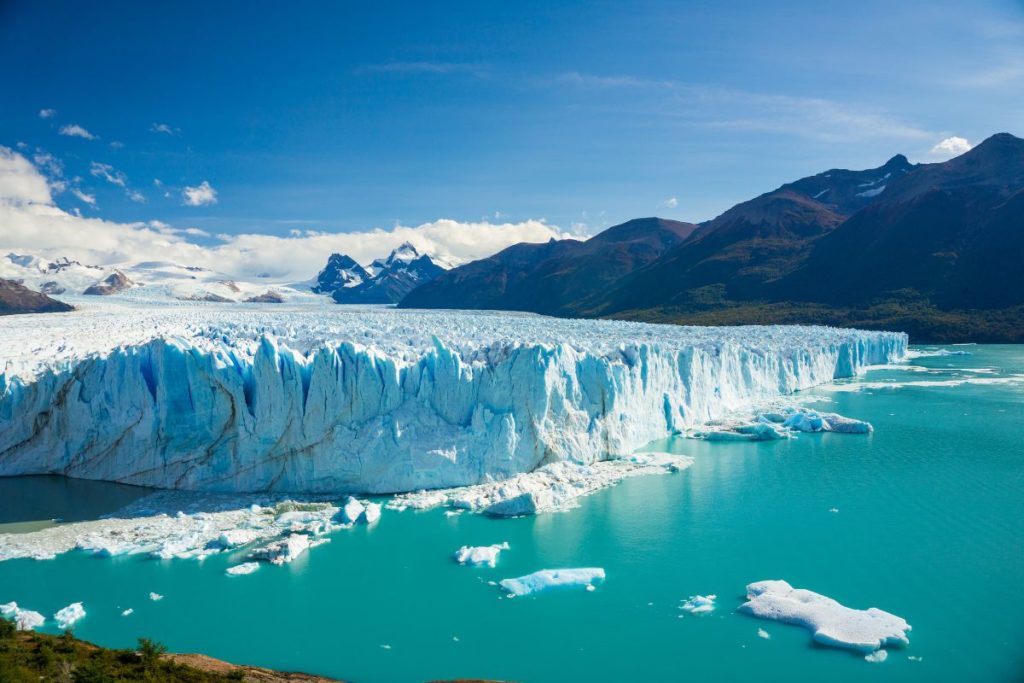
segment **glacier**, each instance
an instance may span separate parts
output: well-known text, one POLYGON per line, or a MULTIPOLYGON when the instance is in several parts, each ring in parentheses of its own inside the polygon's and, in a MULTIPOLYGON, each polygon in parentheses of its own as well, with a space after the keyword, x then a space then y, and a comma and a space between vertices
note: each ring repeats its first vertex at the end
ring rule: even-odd
POLYGON ((770 399, 857 374, 867 366, 891 363, 906 354, 906 334, 795 326, 703 328, 610 321, 550 319, 529 314, 398 310, 380 307, 343 309, 284 304, 264 307, 137 305, 123 302, 93 302, 62 316, 9 316, 0 321, 0 475, 54 474, 148 486, 214 492, 273 492, 387 494, 497 482, 558 462, 584 466, 628 456, 647 443, 770 399))

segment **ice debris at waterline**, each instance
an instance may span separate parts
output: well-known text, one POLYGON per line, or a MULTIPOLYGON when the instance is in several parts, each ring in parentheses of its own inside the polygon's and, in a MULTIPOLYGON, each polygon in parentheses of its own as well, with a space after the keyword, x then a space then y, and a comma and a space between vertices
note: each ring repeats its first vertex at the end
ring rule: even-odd
POLYGON ((769 619, 803 626, 811 631, 813 639, 818 643, 868 653, 889 645, 909 645, 908 633, 912 628, 904 619, 876 608, 861 610, 849 608, 830 598, 805 589, 795 589, 783 580, 768 580, 749 584, 747 588, 748 601, 740 606, 739 610, 760 618, 769 619))
POLYGON ((251 574, 258 570, 260 565, 258 562, 247 562, 242 564, 230 567, 225 570, 225 574, 234 576, 251 574))
POLYGON ((75 623, 86 616, 86 613, 81 602, 77 602, 69 605, 54 614, 54 619, 57 623, 59 629, 64 630, 71 628, 75 623))
POLYGON ((496 566, 497 558, 501 551, 509 549, 509 545, 506 541, 502 543, 488 546, 463 546, 458 549, 454 555, 454 558, 457 563, 465 565, 487 565, 493 568, 496 566))
POLYGON ((45 618, 38 612, 29 610, 21 609, 15 601, 10 603, 0 604, 0 616, 14 621, 15 625, 18 630, 27 631, 37 628, 45 623, 45 618))
POLYGON ((444 506, 460 510, 470 510, 496 516, 518 516, 570 509, 577 505, 577 499, 595 492, 628 477, 681 471, 692 464, 692 458, 668 453, 653 452, 635 454, 627 458, 602 461, 586 465, 569 462, 558 462, 545 465, 529 473, 517 475, 507 480, 459 488, 417 492, 394 497, 388 504, 390 509, 403 510, 408 508, 421 509, 444 506))
MULTIPOLYGON (((201 560, 210 555, 256 546, 250 553, 254 558, 283 565, 326 539, 326 534, 353 526, 342 519, 342 508, 328 502, 302 502, 249 495, 227 494, 199 494, 187 492, 161 491, 137 500, 108 518, 59 525, 28 533, 0 534, 0 561, 19 558, 53 559, 57 554, 77 550, 104 557, 120 555, 147 554, 158 559, 189 558, 201 560)), ((359 503, 364 510, 358 517, 357 523, 379 516, 379 504, 359 503)))
POLYGON ((700 595, 691 596, 680 605, 679 609, 693 614, 703 614, 713 612, 716 606, 715 603, 717 596, 713 594, 704 596, 700 595))
POLYGON ((691 436, 711 441, 766 441, 790 438, 797 432, 832 432, 852 434, 867 434, 874 430, 870 423, 828 412, 823 412, 803 407, 785 406, 777 408, 746 415, 735 415, 724 419, 713 421, 692 432, 691 436))
POLYGON ((605 580, 605 572, 603 568, 571 568, 567 569, 544 569, 525 576, 501 580, 499 584, 511 597, 522 596, 557 588, 565 588, 582 587, 590 591, 605 580))
POLYGON ((556 319, 508 313, 396 311, 392 309, 322 310, 205 309, 172 305, 149 307, 97 302, 66 316, 7 316, 0 319, 0 418, 0 475, 54 474, 168 488, 214 491, 391 493, 486 483, 532 471, 542 464, 571 461, 582 465, 630 453, 652 441, 775 397, 857 374, 866 366, 895 362, 907 352, 906 334, 795 326, 689 327, 613 321, 556 319))

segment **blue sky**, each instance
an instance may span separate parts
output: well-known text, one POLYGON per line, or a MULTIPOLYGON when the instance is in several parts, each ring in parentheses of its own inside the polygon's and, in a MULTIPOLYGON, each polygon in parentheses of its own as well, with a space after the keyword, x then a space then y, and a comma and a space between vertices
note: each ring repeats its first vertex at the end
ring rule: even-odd
POLYGON ((704 221, 736 203, 790 180, 833 167, 875 167, 899 151, 920 162, 949 157, 932 147, 953 135, 975 144, 995 131, 1021 133, 1024 108, 1024 3, 1001 0, 970 2, 866 2, 735 3, 380 3, 376 8, 338 3, 4 2, 0 8, 0 145, 18 150, 46 173, 62 173, 53 200, 63 209, 118 222, 156 221, 218 233, 288 234, 292 230, 350 231, 447 219, 497 222, 542 219, 561 228, 591 233, 631 217, 650 215, 704 221), (95 138, 59 134, 79 127, 95 138))

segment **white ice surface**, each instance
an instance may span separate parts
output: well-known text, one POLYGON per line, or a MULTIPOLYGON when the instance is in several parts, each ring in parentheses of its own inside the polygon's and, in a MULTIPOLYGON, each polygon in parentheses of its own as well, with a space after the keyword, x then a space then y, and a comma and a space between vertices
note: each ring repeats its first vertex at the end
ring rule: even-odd
POLYGON ((508 542, 502 542, 504 543, 487 546, 463 546, 458 549, 454 555, 455 562, 465 565, 487 565, 491 567, 495 567, 497 562, 498 556, 502 550, 507 550, 509 546, 508 542))
POLYGON ((629 454, 650 442, 764 400, 857 374, 865 366, 891 362, 906 352, 906 335, 815 327, 686 327, 610 321, 561 320, 528 315, 289 305, 138 305, 99 298, 66 315, 5 316, 0 323, 0 475, 53 473, 170 488, 221 491, 392 493, 496 482, 559 461, 585 465, 629 454))
POLYGON ((803 626, 811 631, 814 640, 822 644, 869 653, 886 646, 909 644, 908 633, 912 628, 904 619, 876 608, 861 610, 849 608, 830 598, 805 589, 795 589, 785 581, 769 580, 748 584, 747 589, 747 601, 740 606, 739 610, 757 617, 803 626))
POLYGON ((225 574, 234 576, 239 575, 246 575, 251 574, 258 570, 261 565, 257 562, 247 562, 245 563, 233 566, 225 570, 225 574))
POLYGON ((570 569, 541 570, 534 573, 516 578, 505 579, 500 582, 500 586, 512 596, 521 596, 557 588, 585 587, 589 590, 605 580, 605 572, 603 568, 568 568, 570 569))
POLYGON ((85 617, 86 613, 81 602, 77 602, 71 604, 55 613, 54 617, 59 629, 64 630, 70 628, 79 620, 85 617))

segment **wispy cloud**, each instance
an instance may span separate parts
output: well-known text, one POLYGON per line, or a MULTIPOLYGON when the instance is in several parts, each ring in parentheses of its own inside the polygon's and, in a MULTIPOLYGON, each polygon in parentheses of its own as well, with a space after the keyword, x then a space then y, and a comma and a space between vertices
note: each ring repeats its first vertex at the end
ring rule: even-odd
POLYGON ((39 111, 39 117, 43 119, 49 119, 54 117, 57 113, 55 109, 48 108, 44 108, 39 111))
POLYGON ((88 194, 78 188, 71 188, 71 193, 75 196, 81 201, 92 206, 96 206, 96 197, 92 194, 88 194))
POLYGON ((126 195, 128 199, 136 203, 146 203, 146 198, 142 193, 137 190, 130 189, 126 191, 126 195))
POLYGON ((60 127, 59 134, 64 136, 81 138, 89 140, 96 140, 98 137, 83 127, 76 124, 70 124, 60 127))
POLYGON ((673 196, 658 203, 658 208, 667 208, 672 209, 677 208, 679 203, 677 198, 673 196))
POLYGON ((217 204, 217 191, 212 187, 208 181, 204 180, 197 186, 192 187, 186 186, 182 191, 183 200, 185 205, 195 207, 199 206, 217 204))
POLYGON ((397 62, 363 65, 356 68, 354 72, 362 74, 412 74, 445 75, 460 74, 472 76, 478 78, 486 78, 490 72, 487 65, 479 63, 416 61, 411 62, 397 62))
POLYGON ((150 129, 152 132, 170 135, 175 135, 179 133, 180 129, 175 128, 165 123, 153 123, 150 129))
POLYGON ((127 186, 127 178, 125 174, 117 170, 111 165, 93 161, 90 165, 90 171, 91 175, 102 179, 112 184, 119 186, 123 188, 127 186))

